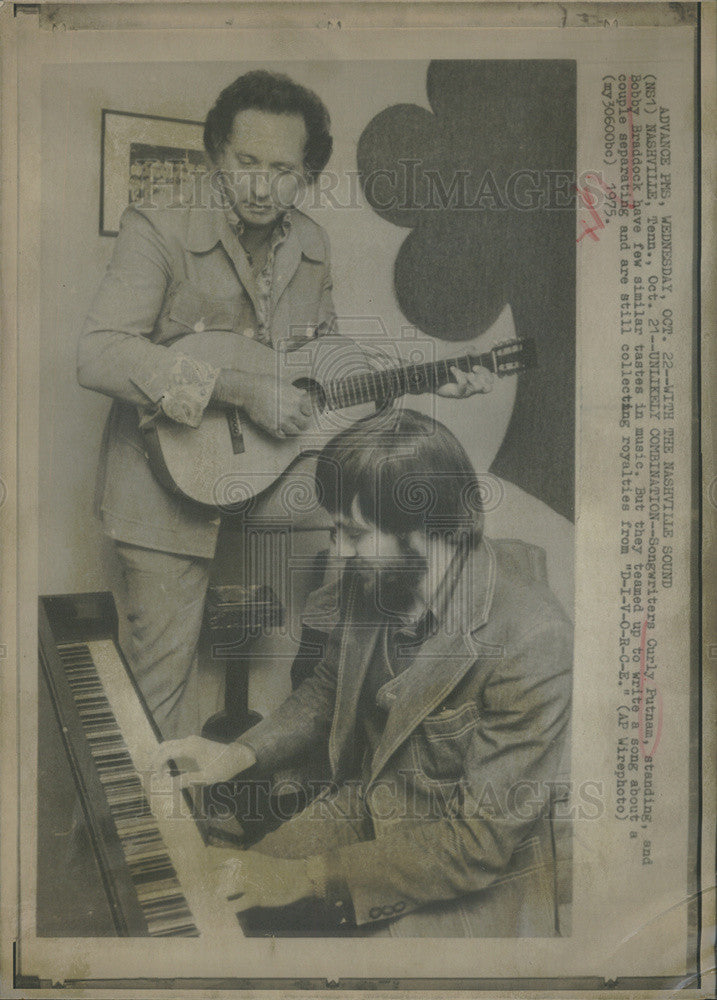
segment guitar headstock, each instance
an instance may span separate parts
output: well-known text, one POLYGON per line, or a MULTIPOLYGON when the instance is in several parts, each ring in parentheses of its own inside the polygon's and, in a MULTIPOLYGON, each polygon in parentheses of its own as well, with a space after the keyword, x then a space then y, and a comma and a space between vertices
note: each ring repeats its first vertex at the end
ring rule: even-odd
POLYGON ((518 373, 533 368, 537 366, 537 353, 535 341, 531 339, 516 339, 497 345, 490 352, 493 363, 493 371, 499 376, 518 373))

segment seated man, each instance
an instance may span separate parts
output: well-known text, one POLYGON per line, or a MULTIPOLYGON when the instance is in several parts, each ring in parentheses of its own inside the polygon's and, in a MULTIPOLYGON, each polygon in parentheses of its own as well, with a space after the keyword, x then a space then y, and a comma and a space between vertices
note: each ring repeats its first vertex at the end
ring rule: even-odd
POLYGON ((246 851, 208 848, 208 861, 216 889, 236 899, 236 909, 248 915, 247 932, 342 933, 406 936, 550 936, 558 932, 550 795, 558 773, 569 719, 572 625, 544 581, 533 571, 541 552, 518 541, 493 542, 483 537, 477 478, 462 447, 444 426, 409 410, 371 417, 338 434, 319 456, 316 475, 318 495, 334 517, 338 556, 346 560, 341 582, 325 588, 313 609, 335 619, 322 659, 296 690, 265 719, 227 747, 194 737, 162 744, 155 766, 174 760, 181 770, 181 785, 216 783, 251 768, 268 775, 322 743, 328 752, 333 781, 306 808, 246 851))

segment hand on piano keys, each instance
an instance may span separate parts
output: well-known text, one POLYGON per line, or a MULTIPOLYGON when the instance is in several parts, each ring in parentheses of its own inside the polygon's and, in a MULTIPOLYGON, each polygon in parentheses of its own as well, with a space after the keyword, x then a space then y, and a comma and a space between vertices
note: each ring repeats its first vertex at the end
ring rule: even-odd
POLYGON ((305 900, 322 898, 326 878, 321 858, 301 859, 284 859, 250 850, 238 854, 219 847, 207 847, 205 854, 206 864, 205 875, 210 881, 217 896, 229 899, 238 913, 257 908, 274 908, 285 907, 305 900))
POLYGON ((188 788, 193 785, 208 785, 231 779, 257 763, 254 753, 249 747, 237 742, 228 744, 210 740, 197 736, 193 736, 182 739, 172 740, 161 743, 154 754, 145 763, 147 769, 159 774, 163 773, 178 774, 178 783, 180 788, 188 788))

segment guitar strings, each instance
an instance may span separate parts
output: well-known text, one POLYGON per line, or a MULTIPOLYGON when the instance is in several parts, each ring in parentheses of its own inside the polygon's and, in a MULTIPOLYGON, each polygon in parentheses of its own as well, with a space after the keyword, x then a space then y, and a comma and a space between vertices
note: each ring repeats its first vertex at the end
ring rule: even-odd
MULTIPOLYGON (((425 391, 434 387, 437 382, 444 383, 450 381, 450 367, 455 366, 470 373, 473 359, 471 355, 467 354, 461 357, 386 369, 379 369, 347 376, 339 380, 333 380, 326 386, 326 401, 329 409, 336 409, 373 401, 393 399, 409 393, 411 389, 425 391), (443 377, 439 374, 442 367, 443 377)), ((476 360, 483 361, 485 356, 481 355, 476 360)))

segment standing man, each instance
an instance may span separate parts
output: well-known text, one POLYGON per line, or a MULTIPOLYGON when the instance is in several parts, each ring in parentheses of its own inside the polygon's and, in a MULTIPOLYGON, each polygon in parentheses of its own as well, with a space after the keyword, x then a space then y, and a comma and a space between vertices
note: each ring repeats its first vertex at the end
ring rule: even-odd
POLYGON ((551 936, 559 932, 555 839, 550 800, 562 769, 571 697, 572 625, 546 583, 543 551, 518 541, 490 541, 483 536, 478 484, 466 453, 448 429, 408 409, 389 427, 380 414, 340 433, 318 456, 317 490, 334 519, 339 556, 347 559, 342 585, 328 585, 312 600, 312 615, 336 622, 312 674, 274 711, 229 747, 196 737, 162 744, 153 764, 157 769, 173 760, 183 772, 181 784, 214 784, 252 767, 266 776, 320 745, 327 749, 334 783, 301 812, 243 853, 207 848, 207 872, 217 891, 233 899, 259 932, 335 932, 397 936, 456 937, 551 936))
POLYGON ((170 493, 154 478, 145 451, 141 423, 165 418, 195 427, 208 407, 241 407, 249 418, 274 436, 294 435, 306 427, 311 412, 308 394, 269 376, 246 375, 241 369, 219 369, 166 347, 185 334, 215 329, 235 332, 239 342, 248 337, 273 347, 302 329, 310 335, 332 329, 335 318, 327 237, 322 228, 293 206, 326 165, 332 150, 329 113, 317 95, 282 75, 257 70, 239 77, 220 94, 205 123, 204 143, 213 171, 191 204, 161 208, 132 206, 124 212, 114 253, 86 320, 79 344, 78 377, 81 385, 114 397, 103 440, 98 480, 97 505, 105 533, 113 540, 122 570, 123 648, 158 725, 166 737, 200 731, 196 693, 198 640, 209 573, 220 525, 219 515, 170 493))

